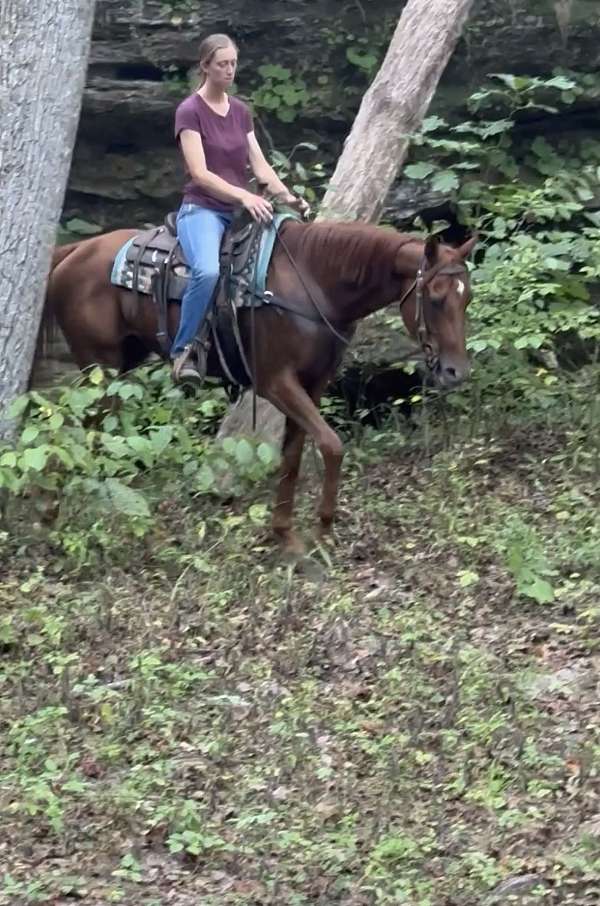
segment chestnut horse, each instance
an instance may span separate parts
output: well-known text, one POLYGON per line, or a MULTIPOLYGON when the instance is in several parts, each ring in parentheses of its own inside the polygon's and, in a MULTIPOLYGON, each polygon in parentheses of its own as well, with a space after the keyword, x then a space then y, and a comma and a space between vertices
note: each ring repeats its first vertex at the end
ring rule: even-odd
MULTIPOLYGON (((254 332, 250 331, 251 312, 240 310, 240 329, 257 394, 273 403, 286 417, 281 470, 272 521, 273 530, 287 550, 302 547, 292 528, 294 493, 306 433, 313 438, 323 457, 324 475, 319 511, 321 532, 329 530, 333 522, 343 450, 341 440, 319 413, 320 398, 335 371, 360 319, 397 301, 407 330, 419 343, 432 377, 440 387, 453 388, 468 375, 469 365, 465 344, 465 312, 471 293, 465 260, 477 241, 474 237, 458 249, 372 225, 329 222, 303 223, 286 220, 280 229, 268 272, 267 288, 286 308, 266 305, 254 311, 254 332)), ((111 265, 118 250, 137 231, 119 230, 55 249, 47 292, 48 314, 56 318, 81 369, 97 362, 124 372, 141 363, 150 352, 159 352, 156 309, 150 298, 110 284, 111 265)), ((179 315, 179 305, 169 305, 169 331, 174 336, 179 315)), ((218 360, 211 354, 208 374, 219 374, 218 360)))

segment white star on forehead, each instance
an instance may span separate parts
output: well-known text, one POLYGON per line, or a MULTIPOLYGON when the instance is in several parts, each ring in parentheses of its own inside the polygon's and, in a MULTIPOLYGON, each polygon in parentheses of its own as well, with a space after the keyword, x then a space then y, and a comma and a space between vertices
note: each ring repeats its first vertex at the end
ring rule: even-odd
POLYGON ((463 295, 465 290, 465 285, 461 279, 457 279, 457 285, 458 291, 460 295, 463 295))

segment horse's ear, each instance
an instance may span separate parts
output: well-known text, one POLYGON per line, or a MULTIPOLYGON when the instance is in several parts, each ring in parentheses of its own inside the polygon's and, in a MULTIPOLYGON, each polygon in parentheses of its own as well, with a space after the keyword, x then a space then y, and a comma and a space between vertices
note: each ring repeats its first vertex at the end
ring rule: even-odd
POLYGON ((479 240, 479 235, 476 233, 466 242, 460 247, 456 251, 457 255, 464 260, 468 258, 471 253, 479 240))
POLYGON ((428 237, 425 242, 423 255, 430 267, 435 265, 438 257, 439 243, 437 236, 433 235, 428 237))

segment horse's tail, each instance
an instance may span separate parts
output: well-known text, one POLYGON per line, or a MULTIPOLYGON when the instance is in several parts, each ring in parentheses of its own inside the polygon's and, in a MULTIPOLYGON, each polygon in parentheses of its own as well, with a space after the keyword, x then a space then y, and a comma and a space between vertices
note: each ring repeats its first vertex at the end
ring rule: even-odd
MULTIPOLYGON (((35 357, 35 361, 46 357, 56 338, 57 324, 53 308, 47 294, 46 295, 38 336, 35 357)), ((48 278, 49 279, 54 269, 74 251, 79 247, 80 242, 75 242, 64 245, 56 246, 53 250, 48 278)))

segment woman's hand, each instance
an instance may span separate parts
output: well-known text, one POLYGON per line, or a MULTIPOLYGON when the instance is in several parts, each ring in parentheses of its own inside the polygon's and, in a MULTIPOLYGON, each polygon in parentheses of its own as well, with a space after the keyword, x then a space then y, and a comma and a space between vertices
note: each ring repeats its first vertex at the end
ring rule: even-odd
POLYGON ((300 196, 297 196, 289 192, 281 196, 282 202, 296 209, 305 220, 310 214, 311 210, 307 201, 300 196))
POLYGON ((273 217, 273 208, 271 203, 266 199, 259 195, 254 194, 245 191, 240 200, 243 206, 257 222, 270 223, 273 217))

